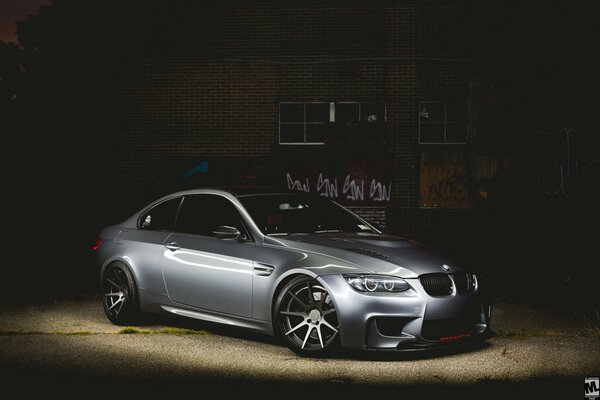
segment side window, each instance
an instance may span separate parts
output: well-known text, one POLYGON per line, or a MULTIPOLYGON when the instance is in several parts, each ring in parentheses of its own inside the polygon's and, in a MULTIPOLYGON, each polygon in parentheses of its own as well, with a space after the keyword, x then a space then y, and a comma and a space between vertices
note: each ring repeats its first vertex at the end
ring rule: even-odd
POLYGON ((224 197, 215 195, 193 195, 185 197, 177 219, 176 230, 177 232, 208 236, 214 236, 213 231, 219 226, 225 225, 235 227, 243 234, 247 235, 240 214, 232 203, 224 197))
POLYGON ((141 216, 139 223, 139 227, 144 230, 165 231, 171 231, 173 230, 178 209, 182 199, 183 198, 179 197, 177 198, 165 201, 155 206, 141 216))

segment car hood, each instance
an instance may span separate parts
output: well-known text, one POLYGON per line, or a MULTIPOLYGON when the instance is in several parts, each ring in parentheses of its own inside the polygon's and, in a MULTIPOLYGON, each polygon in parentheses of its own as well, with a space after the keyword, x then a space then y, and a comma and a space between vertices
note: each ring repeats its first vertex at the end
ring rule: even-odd
POLYGON ((356 266, 356 272, 363 272, 390 274, 405 278, 409 278, 428 273, 453 272, 461 269, 458 266, 432 249, 416 241, 400 237, 388 235, 357 233, 321 233, 317 234, 292 234, 275 238, 280 244, 298 250, 319 253, 340 259, 356 266), (450 266, 450 271, 443 270, 442 265, 450 266))

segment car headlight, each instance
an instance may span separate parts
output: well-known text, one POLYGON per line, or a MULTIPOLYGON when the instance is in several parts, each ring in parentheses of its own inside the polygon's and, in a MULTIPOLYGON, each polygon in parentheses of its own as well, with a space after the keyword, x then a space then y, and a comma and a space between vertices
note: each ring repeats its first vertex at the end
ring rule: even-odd
POLYGON ((406 281, 400 278, 390 276, 378 275, 361 275, 349 274, 343 276, 350 285, 355 289, 362 292, 400 292, 408 290, 410 286, 406 281))

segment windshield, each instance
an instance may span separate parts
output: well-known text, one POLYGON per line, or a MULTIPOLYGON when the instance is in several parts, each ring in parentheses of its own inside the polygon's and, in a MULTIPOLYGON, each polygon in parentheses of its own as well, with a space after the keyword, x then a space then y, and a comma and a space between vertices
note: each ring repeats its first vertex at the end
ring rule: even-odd
POLYGON ((374 232, 371 228, 342 207, 324 198, 305 195, 282 194, 262 195, 242 196, 239 199, 251 216, 258 227, 266 234, 345 232, 374 232))

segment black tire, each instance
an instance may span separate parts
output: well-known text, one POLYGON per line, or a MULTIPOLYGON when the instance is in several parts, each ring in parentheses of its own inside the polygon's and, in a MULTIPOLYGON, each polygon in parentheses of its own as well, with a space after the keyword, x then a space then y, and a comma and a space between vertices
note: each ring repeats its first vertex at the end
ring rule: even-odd
POLYGON ((112 263, 104 270, 101 281, 101 290, 103 307, 106 315, 111 322, 116 325, 132 325, 138 323, 141 317, 141 313, 139 307, 138 294, 137 289, 133 275, 126 264, 119 262, 112 263))
POLYGON ((339 324, 335 306, 329 293, 317 280, 307 276, 300 276, 293 279, 282 288, 277 297, 273 311, 274 330, 289 349, 302 356, 321 357, 330 354, 339 347, 339 324))

